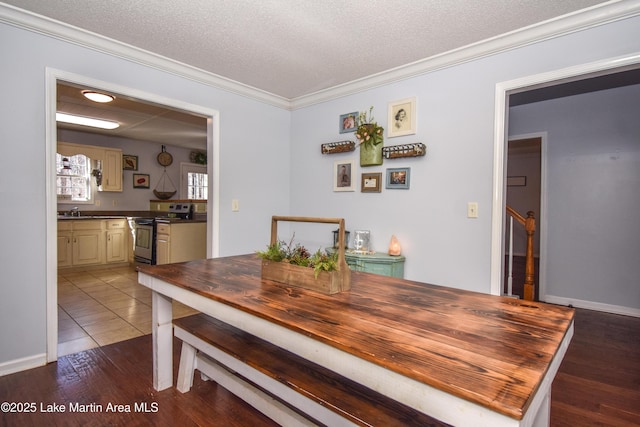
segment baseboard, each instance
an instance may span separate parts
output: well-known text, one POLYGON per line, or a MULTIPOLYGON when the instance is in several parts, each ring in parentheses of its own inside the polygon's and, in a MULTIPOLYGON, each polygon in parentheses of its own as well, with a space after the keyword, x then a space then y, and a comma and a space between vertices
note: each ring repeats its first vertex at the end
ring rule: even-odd
POLYGON ((613 305, 603 303, 581 300, 550 295, 544 295, 544 301, 548 303, 567 306, 571 305, 574 307, 610 313, 630 316, 635 317, 640 317, 640 309, 636 308, 613 305))
POLYGON ((0 376, 3 376, 22 371, 46 365, 47 361, 47 356, 45 352, 41 354, 13 360, 6 362, 0 364, 0 376))

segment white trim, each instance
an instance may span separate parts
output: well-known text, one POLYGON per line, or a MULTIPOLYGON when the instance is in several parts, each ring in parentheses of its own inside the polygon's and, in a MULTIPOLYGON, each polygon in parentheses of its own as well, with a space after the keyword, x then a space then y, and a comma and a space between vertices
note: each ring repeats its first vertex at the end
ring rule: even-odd
POLYGON ((57 127, 55 117, 57 107, 55 78, 50 75, 48 68, 45 72, 46 77, 45 92, 45 173, 46 241, 46 272, 46 332, 47 336, 46 347, 46 362, 53 362, 57 360, 58 331, 58 309, 57 270, 58 266, 57 251, 57 198, 56 177, 57 127), (48 84, 53 80, 54 84, 48 84))
POLYGON ((11 360, 0 364, 0 377, 14 373, 46 365, 47 361, 46 354, 42 353, 42 354, 35 355, 23 358, 11 360))
POLYGON ((493 193, 492 200, 492 211, 490 293, 494 295, 500 295, 504 261, 503 252, 503 231, 505 203, 504 199, 506 190, 505 188, 506 172, 504 156, 505 152, 506 131, 508 122, 508 113, 506 99, 509 93, 521 92, 535 88, 549 86, 563 82, 579 80, 596 75, 608 74, 615 70, 637 68, 640 64, 640 53, 633 54, 580 65, 503 82, 496 84, 495 100, 493 193))
POLYGON ((95 79, 69 72, 47 67, 45 71, 46 77, 45 115, 46 131, 45 141, 46 161, 46 247, 47 329, 47 362, 57 361, 58 320, 57 313, 57 207, 55 169, 55 161, 57 138, 55 115, 57 107, 56 102, 56 85, 58 80, 74 83, 121 94, 157 104, 173 107, 207 117, 207 141, 209 185, 209 194, 207 204, 207 258, 219 257, 220 203, 219 175, 220 171, 220 141, 219 112, 216 110, 128 87, 95 79))
POLYGON ((640 317, 640 309, 638 308, 620 306, 602 303, 557 296, 551 295, 547 295, 544 301, 548 303, 567 306, 571 306, 579 308, 592 310, 614 314, 636 317, 640 317))
POLYGON ((313 93, 291 99, 291 109, 294 110, 371 89, 475 60, 499 53, 615 21, 635 16, 640 14, 640 1, 636 0, 629 1, 611 1, 507 33, 424 59, 313 93))
POLYGON ((289 109, 289 100, 285 98, 195 67, 125 43, 40 15, 0 2, 0 21, 21 28, 114 56, 139 64, 176 75, 223 90, 260 101, 280 108, 289 109))
POLYGON ((545 21, 450 51, 309 94, 290 99, 273 94, 224 77, 100 35, 0 2, 0 22, 22 28, 147 66, 284 109, 294 110, 382 86, 484 57, 604 24, 635 16, 640 14, 640 0, 617 1, 608 2, 545 21))

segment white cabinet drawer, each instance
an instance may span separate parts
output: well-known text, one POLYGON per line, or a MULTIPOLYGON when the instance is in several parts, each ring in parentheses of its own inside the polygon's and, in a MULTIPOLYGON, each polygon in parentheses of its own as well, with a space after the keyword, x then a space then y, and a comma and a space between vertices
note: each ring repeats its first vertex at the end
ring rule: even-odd
POLYGON ((164 224, 158 223, 157 226, 157 234, 170 234, 171 227, 170 224, 164 224))

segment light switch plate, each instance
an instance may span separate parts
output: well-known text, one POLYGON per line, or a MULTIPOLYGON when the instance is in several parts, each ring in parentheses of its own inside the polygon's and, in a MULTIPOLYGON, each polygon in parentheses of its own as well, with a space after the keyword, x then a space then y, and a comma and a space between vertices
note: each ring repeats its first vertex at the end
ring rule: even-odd
POLYGON ((470 218, 478 218, 478 203, 476 202, 468 202, 467 211, 467 217, 470 218))
POLYGON ((233 199, 232 202, 232 211, 234 212, 238 212, 239 210, 239 200, 237 199, 233 199))

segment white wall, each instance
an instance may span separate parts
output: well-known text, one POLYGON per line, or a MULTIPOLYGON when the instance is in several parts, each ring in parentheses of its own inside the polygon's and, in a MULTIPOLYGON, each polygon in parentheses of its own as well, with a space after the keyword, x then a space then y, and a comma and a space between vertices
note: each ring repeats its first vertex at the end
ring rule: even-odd
POLYGON ((548 224, 545 279, 547 300, 594 306, 630 308, 640 313, 640 292, 636 268, 640 254, 637 243, 640 239, 637 216, 640 204, 640 85, 635 85, 510 108, 510 134, 517 134, 544 131, 548 132, 548 164, 547 187, 548 224))
MULTIPOLYGON (((3 62, 0 72, 0 118, 0 137, 5 161, 0 169, 0 198, 8 208, 0 209, 0 230, 4 243, 1 256, 0 317, 0 365, 44 354, 46 343, 46 265, 45 146, 45 69, 51 67, 220 111, 221 208, 220 253, 227 256, 261 249, 268 243, 270 215, 283 214, 345 217, 349 229, 364 228, 372 231, 374 249, 385 250, 392 233, 397 235, 407 256, 406 278, 486 292, 490 290, 491 219, 495 86, 497 82, 640 51, 640 18, 632 18, 462 64, 295 111, 291 113, 172 74, 0 23, 0 50, 3 62), (332 192, 333 163, 336 159, 355 158, 357 153, 321 156, 319 144, 343 139, 337 128, 338 115, 372 106, 383 124, 388 101, 417 96, 418 134, 386 140, 388 145, 420 141, 429 147, 426 158, 390 161, 365 171, 382 171, 388 167, 412 167, 411 190, 386 191, 378 194, 332 192), (479 202, 479 219, 466 219, 466 202, 479 202), (231 213, 231 199, 240 199, 240 213, 231 213)), ((331 231, 319 231, 315 241, 329 242, 331 231)))
POLYGON ((46 352, 46 235, 51 232, 46 229, 45 122, 45 72, 49 67, 220 111, 220 255, 227 255, 251 252, 268 242, 270 218, 273 212, 289 209, 289 140, 290 112, 165 72, 0 23, 0 52, 2 59, 0 70, 0 86, 3 96, 0 102, 0 142, 6 165, 0 169, 0 199, 4 208, 0 210, 2 245, 0 261, 0 365, 24 358, 38 358, 46 352), (234 197, 240 200, 241 212, 231 213, 231 201, 234 197))
MULTIPOLYGON (((406 256, 405 275, 407 279, 490 293, 491 220, 495 92, 498 83, 640 50, 640 19, 629 19, 466 63, 295 111, 292 115, 292 185, 291 189, 292 211, 296 214, 346 218, 347 229, 370 229, 374 250, 385 251, 392 233, 397 236, 406 256), (358 159, 358 152, 321 155, 320 144, 344 139, 345 134, 338 134, 338 116, 345 113, 366 110, 373 104, 376 118, 386 127, 386 110, 389 102, 413 96, 417 98, 417 135, 385 139, 385 146, 411 142, 424 142, 428 148, 425 158, 387 160, 381 167, 356 168, 358 184, 361 172, 382 172, 391 167, 411 167, 411 190, 383 190, 381 194, 355 192, 332 192, 332 175, 334 160, 358 159), (479 219, 467 219, 467 202, 479 202, 479 219)), ((329 239, 328 234, 322 230, 316 240, 329 239)))

